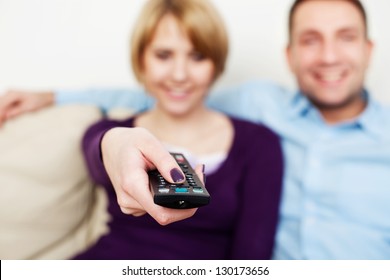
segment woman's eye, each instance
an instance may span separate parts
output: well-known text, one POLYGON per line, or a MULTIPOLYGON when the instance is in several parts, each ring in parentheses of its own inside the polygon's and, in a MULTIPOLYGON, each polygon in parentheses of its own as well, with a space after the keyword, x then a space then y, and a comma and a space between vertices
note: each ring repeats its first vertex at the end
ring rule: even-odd
POLYGON ((193 52, 192 52, 190 56, 191 56, 191 58, 195 61, 200 61, 205 59, 206 58, 205 55, 204 55, 200 52, 195 51, 193 52))
POLYGON ((165 60, 169 59, 170 55, 170 53, 165 51, 160 51, 162 52, 156 52, 155 54, 157 58, 161 60, 165 60))

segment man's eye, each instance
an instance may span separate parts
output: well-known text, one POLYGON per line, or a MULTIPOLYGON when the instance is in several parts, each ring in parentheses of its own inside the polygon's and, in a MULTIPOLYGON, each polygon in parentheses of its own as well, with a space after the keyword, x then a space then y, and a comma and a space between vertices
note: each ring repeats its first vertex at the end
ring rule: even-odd
POLYGON ((313 45, 318 42, 318 39, 314 37, 309 37, 307 38, 303 38, 301 41, 302 44, 305 45, 313 45))
POLYGON ((357 37, 353 34, 343 34, 341 37, 342 40, 348 42, 354 41, 356 38, 357 37))

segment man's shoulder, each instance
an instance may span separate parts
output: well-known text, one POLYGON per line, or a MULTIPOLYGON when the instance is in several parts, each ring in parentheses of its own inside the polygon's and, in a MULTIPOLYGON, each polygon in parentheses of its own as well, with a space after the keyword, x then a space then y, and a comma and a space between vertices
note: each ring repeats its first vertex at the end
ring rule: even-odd
POLYGON ((386 131, 389 138, 390 138, 390 105, 388 104, 383 104, 380 106, 380 110, 381 112, 380 119, 382 119, 382 121, 380 121, 378 120, 386 131))
POLYGON ((371 111, 374 115, 375 116, 386 123, 390 124, 390 104, 385 102, 379 101, 373 98, 370 98, 370 102, 371 104, 369 106, 371 110, 371 111))
POLYGON ((370 97, 369 99, 369 103, 366 109, 361 118, 362 122, 369 130, 373 132, 383 140, 387 142, 390 140, 390 105, 380 101, 375 100, 374 98, 370 97))
POLYGON ((383 113, 387 119, 390 119, 390 104, 382 104, 381 106, 383 113))

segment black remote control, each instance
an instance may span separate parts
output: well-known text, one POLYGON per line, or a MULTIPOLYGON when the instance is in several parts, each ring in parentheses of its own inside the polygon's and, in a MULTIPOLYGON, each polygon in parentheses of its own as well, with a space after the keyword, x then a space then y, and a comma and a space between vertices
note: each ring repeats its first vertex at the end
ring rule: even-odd
POLYGON ((151 191, 154 199, 154 203, 169 208, 182 209, 195 208, 209 204, 210 199, 210 195, 184 156, 179 153, 170 153, 174 158, 180 167, 186 178, 183 184, 172 184, 165 180, 161 174, 156 170, 150 171, 148 172, 151 191))

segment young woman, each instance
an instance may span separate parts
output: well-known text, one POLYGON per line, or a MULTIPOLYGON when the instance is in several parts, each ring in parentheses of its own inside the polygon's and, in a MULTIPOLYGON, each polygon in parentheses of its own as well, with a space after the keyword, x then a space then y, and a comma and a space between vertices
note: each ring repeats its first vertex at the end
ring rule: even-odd
MULTIPOLYGON (((133 70, 137 78, 156 101, 155 108, 124 121, 114 121, 104 120, 91 127, 87 132, 83 141, 85 156, 91 175, 97 183, 105 186, 109 197, 109 211, 112 217, 109 234, 101 238, 94 247, 75 259, 267 259, 271 257, 277 221, 283 167, 281 150, 277 136, 267 128, 236 119, 211 110, 204 105, 204 101, 211 86, 223 71, 228 51, 227 35, 219 15, 207 0, 148 0, 135 27, 132 39, 131 53, 133 70), (126 214, 120 206, 124 199, 118 192, 115 176, 107 175, 111 162, 125 163, 126 159, 119 153, 117 157, 105 158, 105 139, 114 133, 123 135, 112 147, 125 147, 127 136, 135 126, 145 128, 160 140, 169 151, 184 153, 194 166, 204 162, 207 179, 206 186, 211 196, 210 205, 199 208, 193 217, 163 227, 149 215, 137 217, 139 213, 126 214)), ((170 174, 180 179, 181 174, 170 174)))

